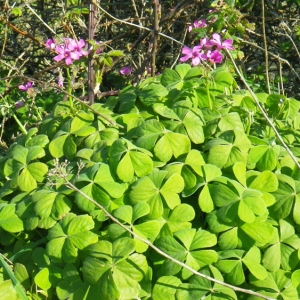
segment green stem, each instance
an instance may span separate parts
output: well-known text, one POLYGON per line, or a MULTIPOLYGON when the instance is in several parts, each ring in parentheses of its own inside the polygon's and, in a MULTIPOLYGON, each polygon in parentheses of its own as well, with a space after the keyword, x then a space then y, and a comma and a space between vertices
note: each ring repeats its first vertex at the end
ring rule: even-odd
POLYGON ((37 109, 36 107, 36 111, 38 116, 41 122, 43 120, 38 107, 37 109))
POLYGON ((19 127, 24 134, 27 134, 27 130, 25 128, 19 120, 15 114, 13 114, 13 116, 15 120, 19 126, 19 127))
POLYGON ((209 107, 212 111, 213 108, 213 105, 211 100, 209 88, 209 83, 207 79, 206 81, 206 85, 207 95, 209 102, 209 107))
POLYGON ((73 99, 71 95, 72 94, 71 79, 69 68, 66 68, 67 72, 68 89, 68 91, 69 97, 68 97, 70 105, 70 108, 73 109, 73 99))

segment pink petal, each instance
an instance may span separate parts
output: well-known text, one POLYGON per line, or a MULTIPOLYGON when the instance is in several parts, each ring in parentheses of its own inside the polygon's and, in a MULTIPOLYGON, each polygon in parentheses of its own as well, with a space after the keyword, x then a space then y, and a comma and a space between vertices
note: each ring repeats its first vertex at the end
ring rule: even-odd
POLYGON ((182 49, 182 53, 188 55, 192 56, 192 54, 193 50, 190 48, 186 46, 185 45, 182 49))
POLYGON ((183 56, 185 57, 181 57, 180 60, 181 62, 185 62, 192 57, 188 56, 183 56))
POLYGON ((85 41, 82 39, 80 39, 77 44, 78 44, 78 47, 83 48, 85 45, 85 41))
POLYGON ((199 57, 194 57, 192 60, 192 65, 195 66, 199 65, 201 61, 199 57))
POLYGON ((81 56, 81 53, 77 51, 75 52, 70 52, 69 55, 73 60, 79 60, 81 56))
POLYGON ((221 46, 222 43, 220 35, 217 33, 215 33, 211 36, 213 36, 213 39, 209 41, 212 43, 216 45, 221 46))
MULTIPOLYGON (((82 50, 80 51, 82 52, 80 52, 82 56, 86 56, 90 53, 88 51, 82 50)), ((99 47, 98 51, 99 50, 99 48, 101 53, 101 49, 99 47)))
POLYGON ((200 45, 196 46, 194 46, 193 49, 193 55, 195 52, 199 52, 202 51, 202 46, 200 45))
POLYGON ((222 47, 229 50, 234 50, 234 47, 232 45, 233 41, 230 39, 226 39, 228 40, 224 40, 222 44, 222 47))
POLYGON ((64 59, 65 58, 63 54, 59 54, 53 58, 54 60, 58 62, 64 59))
POLYGON ((67 66, 68 65, 72 64, 73 61, 71 57, 69 56, 65 58, 65 62, 67 66))

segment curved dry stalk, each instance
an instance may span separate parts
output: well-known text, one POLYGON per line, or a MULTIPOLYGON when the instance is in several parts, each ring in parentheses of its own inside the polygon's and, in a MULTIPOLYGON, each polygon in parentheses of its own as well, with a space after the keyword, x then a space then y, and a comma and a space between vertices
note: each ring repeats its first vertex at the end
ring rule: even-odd
MULTIPOLYGON (((139 28, 150 32, 154 32, 154 30, 143 26, 128 22, 117 18, 112 15, 102 8, 101 6, 94 2, 94 3, 98 8, 100 10, 111 18, 121 23, 127 24, 127 25, 139 28)), ((175 42, 181 45, 183 45, 183 43, 171 37, 160 32, 159 31, 158 35, 162 36, 175 42)))
POLYGON ((26 3, 24 3, 29 10, 42 22, 42 24, 54 34, 56 35, 56 32, 42 20, 42 19, 32 8, 29 4, 25 2, 26 3))
POLYGON ((193 269, 184 263, 174 258, 161 250, 153 244, 148 240, 141 237, 135 233, 129 228, 123 224, 116 218, 112 215, 101 205, 83 192, 67 179, 67 175, 64 168, 59 163, 57 158, 54 163, 55 167, 55 175, 61 178, 65 181, 66 186, 82 196, 92 203, 97 207, 103 211, 105 215, 111 219, 115 224, 117 224, 132 235, 134 237, 146 244, 156 252, 166 258, 170 260, 176 264, 186 269, 195 275, 199 276, 215 283, 229 288, 235 291, 244 293, 264 299, 269 300, 275 300, 275 299, 268 297, 256 292, 231 285, 201 273, 193 269))
POLYGON ((269 66, 268 57, 267 42, 266 38, 265 21, 265 7, 264 0, 262 0, 262 23, 263 39, 264 45, 265 63, 266 80, 268 92, 269 95, 271 93, 269 77, 269 66))
POLYGON ((297 159, 284 141, 280 134, 277 130, 275 126, 268 116, 266 112, 260 104, 258 99, 246 81, 244 77, 239 69, 230 53, 226 48, 225 50, 226 52, 234 66, 236 71, 244 85, 245 85, 247 89, 250 93, 253 99, 265 118, 274 132, 280 142, 295 163, 299 170, 300 170, 300 165, 297 159))
MULTIPOLYGON (((300 82, 300 77, 299 75, 289 62, 285 59, 281 58, 280 56, 273 53, 269 51, 268 50, 268 54, 273 57, 277 59, 278 59, 278 61, 287 65, 293 73, 298 79, 300 82)), ((264 48, 260 47, 260 46, 253 42, 248 41, 239 37, 237 37, 237 39, 244 43, 252 46, 262 51, 265 51, 264 48)))

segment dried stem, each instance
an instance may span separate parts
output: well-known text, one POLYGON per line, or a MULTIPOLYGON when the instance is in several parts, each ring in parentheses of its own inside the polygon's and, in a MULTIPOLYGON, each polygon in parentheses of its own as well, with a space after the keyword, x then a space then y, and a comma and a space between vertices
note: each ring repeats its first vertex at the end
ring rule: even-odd
MULTIPOLYGON (((95 84, 94 82, 95 78, 95 74, 93 64, 93 55, 92 51, 91 51, 88 56, 88 99, 91 106, 94 102, 94 88, 95 84)), ((91 0, 89 6, 89 15, 88 32, 88 36, 89 40, 93 40, 94 39, 95 19, 95 10, 94 5, 92 0, 91 0)))
POLYGON ((230 53, 226 48, 225 50, 226 52, 234 66, 236 71, 244 85, 245 85, 247 89, 250 93, 253 99, 267 121, 277 137, 280 142, 295 163, 299 170, 300 170, 300 165, 297 158, 296 158, 292 152, 286 144, 273 123, 269 118, 267 114, 261 105, 258 99, 246 81, 244 77, 239 69, 230 53))
MULTIPOLYGON (((100 10, 107 15, 113 19, 119 21, 121 23, 127 24, 127 25, 135 27, 151 32, 153 32, 153 30, 149 28, 132 23, 119 19, 115 17, 109 13, 96 3, 94 1, 94 3, 98 8, 100 10)), ((158 35, 162 36, 175 42, 181 45, 183 45, 183 43, 171 37, 160 32, 159 31, 158 35)))
POLYGON ((159 21, 161 14, 161 5, 159 4, 159 0, 155 0, 154 3, 154 10, 153 29, 153 46, 152 50, 151 67, 151 76, 154 77, 156 73, 156 58, 157 46, 159 35, 159 21))
POLYGON ((199 276, 215 283, 229 288, 237 292, 240 292, 252 295, 263 299, 270 300, 274 300, 274 299, 250 290, 237 287, 223 282, 214 278, 201 273, 196 271, 184 263, 176 259, 164 252, 154 245, 148 240, 141 237, 135 233, 129 228, 123 224, 116 218, 109 213, 105 208, 93 199, 87 195, 79 189, 72 183, 68 179, 66 174, 64 168, 59 166, 58 159, 55 163, 56 171, 58 176, 64 179, 66 186, 82 196, 88 200, 104 212, 104 214, 112 220, 116 224, 117 224, 132 235, 132 236, 141 241, 147 245, 159 254, 191 272, 193 274, 199 276))
POLYGON ((36 17, 41 21, 44 26, 48 29, 55 35, 56 35, 56 32, 42 20, 40 16, 31 8, 29 4, 25 2, 25 4, 36 17))
POLYGON ((264 0, 262 0, 262 22, 263 38, 264 46, 265 62, 266 80, 268 92, 269 95, 271 92, 270 88, 269 75, 269 71, 268 56, 267 43, 266 39, 265 22, 265 7, 264 0))
MULTIPOLYGON (((269 55, 279 60, 280 62, 285 64, 289 66, 289 67, 293 73, 298 79, 300 82, 300 77, 299 75, 289 62, 285 59, 281 58, 280 56, 273 53, 269 51, 269 55)), ((262 51, 265 51, 264 48, 261 47, 255 43, 247 41, 241 38, 237 38, 244 43, 252 46, 262 51)))

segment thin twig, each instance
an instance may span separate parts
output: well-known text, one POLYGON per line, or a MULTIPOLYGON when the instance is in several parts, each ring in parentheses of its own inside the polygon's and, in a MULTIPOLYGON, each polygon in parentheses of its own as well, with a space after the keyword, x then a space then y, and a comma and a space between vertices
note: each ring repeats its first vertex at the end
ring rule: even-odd
POLYGON ((269 118, 267 114, 261 105, 258 99, 246 81, 244 77, 239 69, 230 53, 226 48, 225 50, 226 52, 234 66, 237 73, 245 86, 250 93, 253 99, 267 121, 277 137, 280 142, 295 163, 298 168, 299 169, 300 169, 300 165, 297 158, 296 158, 292 152, 286 144, 273 123, 269 118))
MULTIPOLYGON (((123 20, 119 19, 115 17, 109 13, 96 3, 94 1, 94 3, 98 8, 100 10, 106 14, 113 19, 119 21, 121 23, 127 24, 127 25, 135 27, 151 32, 153 32, 153 30, 149 28, 132 23, 127 22, 123 20)), ((181 42, 171 37, 160 32, 159 31, 159 35, 171 40, 181 45, 184 45, 181 42)))
POLYGON ((148 240, 141 237, 135 233, 129 228, 123 224, 116 218, 109 213, 105 208, 93 199, 87 195, 79 189, 67 179, 67 175, 64 171, 59 165, 56 159, 55 166, 57 171, 59 172, 59 176, 63 178, 65 182, 67 187, 68 187, 82 196, 88 200, 104 212, 105 215, 110 218, 113 222, 117 224, 132 235, 132 236, 141 241, 147 245, 155 251, 164 257, 170 260, 176 264, 186 269, 195 275, 199 276, 215 283, 229 288, 237 292, 240 292, 252 295, 263 299, 270 300, 275 300, 275 299, 268 297, 256 292, 238 287, 228 284, 214 278, 201 273, 196 271, 184 263, 176 259, 164 252, 154 245, 148 240))
POLYGON ((284 89, 282 73, 282 62, 279 60, 278 59, 279 64, 279 68, 278 66, 279 71, 280 85, 280 89, 282 94, 284 95, 284 89))
POLYGON ((36 42, 42 46, 44 46, 44 44, 40 41, 30 34, 19 29, 15 26, 1 17, 0 16, 0 21, 1 21, 5 24, 7 25, 15 31, 28 38, 36 42))
POLYGON ((90 110, 95 114, 106 120, 110 125, 115 126, 120 128, 124 128, 123 126, 115 122, 101 113, 100 113, 94 109, 86 102, 82 100, 78 97, 72 94, 71 94, 64 90, 60 89, 60 87, 55 83, 51 84, 54 85, 62 92, 68 96, 72 97, 90 110))
MULTIPOLYGON (((287 60, 280 57, 280 56, 273 53, 269 51, 269 55, 277 59, 283 63, 284 63, 289 66, 289 67, 294 74, 299 80, 300 82, 300 77, 299 75, 292 66, 287 60)), ((241 38, 238 37, 236 38, 246 44, 250 45, 262 51, 265 51, 264 48, 261 47, 255 43, 247 41, 241 38)))
MULTIPOLYGON (((181 53, 182 50, 180 48, 178 54, 171 67, 169 68, 173 69, 175 66, 177 62, 180 57, 181 53)), ((184 35, 182 39, 182 43, 184 43, 185 37, 186 39, 187 31, 187 26, 185 29, 184 35)))
MULTIPOLYGON (((92 51, 91 51, 88 56, 88 96, 90 105, 94 104, 94 89, 95 83, 94 85, 95 75, 93 63, 93 55, 92 51)), ((92 0, 90 0, 89 9, 89 15, 88 32, 88 36, 89 40, 93 40, 94 39, 94 35, 95 23, 94 25, 95 20, 95 16, 94 5, 92 0)))
POLYGON ((265 62, 266 80, 268 92, 269 95, 271 92, 270 88, 269 73, 268 54, 267 45, 266 37, 265 22, 265 7, 264 0, 262 0, 262 22, 263 38, 264 46, 265 62))
POLYGON ((299 58, 300 58, 300 54, 298 50, 298 48, 293 39, 287 32, 286 29, 289 29, 286 23, 284 22, 282 22, 279 27, 283 29, 285 33, 286 34, 276 33, 277 35, 286 36, 291 42, 292 43, 295 50, 299 58))
POLYGON ((155 0, 153 4, 154 5, 154 9, 153 28, 153 46, 152 50, 151 67, 151 76, 154 77, 156 73, 156 58, 157 46, 159 34, 159 21, 161 13, 161 5, 159 4, 159 0, 155 0))
POLYGON ((56 35, 56 32, 42 20, 42 18, 28 5, 29 4, 25 2, 25 4, 30 10, 42 23, 42 24, 54 34, 56 35))

